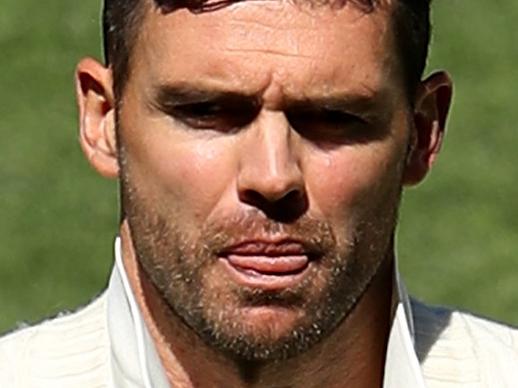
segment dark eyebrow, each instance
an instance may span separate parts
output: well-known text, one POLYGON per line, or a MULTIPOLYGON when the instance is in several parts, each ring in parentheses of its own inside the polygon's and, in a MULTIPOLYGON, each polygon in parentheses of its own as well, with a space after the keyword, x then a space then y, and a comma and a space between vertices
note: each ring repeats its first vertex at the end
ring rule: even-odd
POLYGON ((301 100, 297 99, 286 101, 286 106, 288 110, 310 110, 321 109, 342 111, 365 112, 371 112, 379 110, 383 105, 387 104, 387 99, 384 93, 380 92, 372 95, 366 95, 346 93, 342 95, 339 94, 331 96, 315 97, 309 97, 301 100))
POLYGON ((180 85, 165 84, 154 87, 152 93, 152 104, 158 106, 166 106, 170 107, 182 105, 209 102, 233 102, 247 104, 256 104, 258 99, 254 96, 230 91, 220 90, 213 88, 202 88, 191 85, 178 84, 180 85))
MULTIPOLYGON (((228 105, 239 105, 259 108, 262 102, 259 96, 206 86, 200 86, 189 84, 181 83, 177 84, 162 84, 152 87, 152 97, 150 102, 152 107, 162 109, 171 109, 177 106, 210 102, 228 105)), ((332 110, 371 115, 379 114, 380 110, 386 110, 391 103, 387 93, 380 91, 372 94, 346 93, 324 96, 310 96, 302 99, 286 97, 281 110, 298 111, 332 110)))

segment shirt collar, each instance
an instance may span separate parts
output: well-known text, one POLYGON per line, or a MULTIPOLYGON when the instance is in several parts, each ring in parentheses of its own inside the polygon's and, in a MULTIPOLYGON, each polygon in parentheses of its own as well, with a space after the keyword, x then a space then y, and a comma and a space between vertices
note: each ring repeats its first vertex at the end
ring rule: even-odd
MULTIPOLYGON (((144 322, 141 312, 130 285, 122 260, 121 254, 120 237, 115 240, 115 263, 107 291, 107 324, 111 347, 112 386, 119 388, 170 388, 167 377, 150 334, 144 322)), ((390 332, 386 358, 383 388, 399 388, 405 386, 417 388, 422 388, 426 387, 419 363, 414 348, 414 331, 411 307, 408 294, 398 272, 396 262, 394 295, 397 299, 390 332)))
POLYGON ((111 346, 112 388, 170 388, 169 384, 151 336, 145 324, 139 307, 130 285, 128 277, 123 264, 120 237, 115 240, 115 263, 110 280, 107 292, 107 325, 111 346))
POLYGON ((398 268, 397 257, 395 263, 395 271, 394 276, 395 282, 393 294, 397 299, 393 316, 392 326, 390 331, 385 364, 384 379, 383 388, 413 387, 416 388, 426 388, 426 386, 420 365, 415 350, 415 336, 413 318, 409 295, 399 273, 398 268))

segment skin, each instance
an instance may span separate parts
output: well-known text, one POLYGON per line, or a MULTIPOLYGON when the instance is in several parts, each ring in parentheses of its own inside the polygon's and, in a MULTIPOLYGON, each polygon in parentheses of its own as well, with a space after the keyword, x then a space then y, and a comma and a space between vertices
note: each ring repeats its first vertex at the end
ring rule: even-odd
POLYGON ((381 386, 392 304, 393 241, 401 188, 422 181, 439 151, 451 94, 451 83, 445 73, 436 73, 419 85, 415 100, 410 101, 405 92, 390 23, 394 3, 384 4, 368 15, 351 5, 337 9, 263 1, 238 3, 214 12, 193 14, 184 9, 170 13, 148 10, 132 54, 131 73, 116 115, 111 69, 87 57, 77 67, 77 90, 80 112, 80 142, 89 162, 104 176, 120 178, 124 215, 121 225, 124 261, 134 290, 170 380, 175 387, 252 386, 284 387, 343 386, 366 387, 381 386), (273 290, 273 300, 263 288, 241 284, 222 259, 222 249, 244 239, 267 242, 286 237, 315 248, 318 254, 299 281, 273 290), (191 105, 208 99, 225 108, 203 118, 191 105))

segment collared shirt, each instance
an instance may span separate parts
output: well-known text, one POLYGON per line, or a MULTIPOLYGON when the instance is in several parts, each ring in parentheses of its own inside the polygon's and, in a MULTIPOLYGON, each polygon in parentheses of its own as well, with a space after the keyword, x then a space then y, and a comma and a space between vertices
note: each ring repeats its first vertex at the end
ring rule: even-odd
MULTIPOLYGON (((121 258, 120 241, 116 240, 116 259, 108 288, 102 295, 83 308, 73 313, 64 314, 31 327, 27 327, 0 338, 0 388, 170 388, 165 372, 132 290, 121 258)), ((396 270, 393 296, 397 298, 388 343, 383 388, 518 388, 518 330, 509 326, 454 310, 429 306, 409 298, 396 270)))
MULTIPOLYGON (((108 320, 109 330, 112 346, 112 358, 114 387, 121 388, 169 388, 166 376, 153 342, 145 324, 128 279, 121 255, 120 240, 117 238, 115 250, 116 261, 108 289, 108 320)), ((385 369, 385 375, 383 388, 400 388, 405 387, 426 388, 420 366, 414 347, 413 324, 411 309, 408 295, 397 273, 396 278, 397 303, 389 338, 385 369)))

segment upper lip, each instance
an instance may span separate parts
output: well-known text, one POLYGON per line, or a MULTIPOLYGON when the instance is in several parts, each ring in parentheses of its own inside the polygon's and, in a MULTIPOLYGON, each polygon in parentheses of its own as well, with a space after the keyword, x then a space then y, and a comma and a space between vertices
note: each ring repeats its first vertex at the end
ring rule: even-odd
POLYGON ((306 242, 294 239, 287 238, 285 239, 270 240, 264 239, 255 239, 242 241, 224 248, 220 253, 223 256, 233 255, 246 256, 262 256, 271 257, 294 256, 300 256, 304 255, 312 258, 319 255, 317 249, 306 242))

